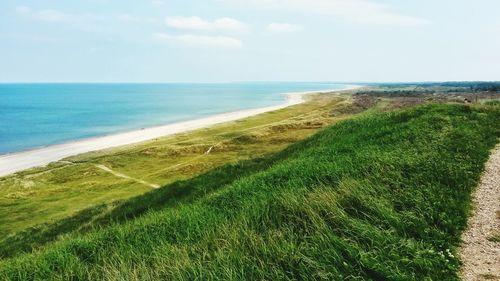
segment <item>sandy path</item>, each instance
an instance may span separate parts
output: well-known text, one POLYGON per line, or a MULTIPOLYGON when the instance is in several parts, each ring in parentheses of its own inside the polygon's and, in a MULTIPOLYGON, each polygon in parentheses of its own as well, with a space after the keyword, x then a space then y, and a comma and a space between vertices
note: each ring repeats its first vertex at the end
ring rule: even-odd
POLYGON ((161 126, 101 137, 81 140, 73 142, 45 147, 28 151, 4 155, 0 155, 0 177, 31 168, 35 167, 44 166, 50 163, 58 161, 68 157, 88 152, 100 150, 132 144, 180 133, 208 127, 212 125, 233 121, 264 113, 281 109, 304 102, 304 95, 314 93, 320 93, 353 90, 361 86, 350 86, 343 89, 337 90, 286 94, 287 100, 284 104, 259 108, 243 110, 235 112, 231 112, 188 121, 161 126))
POLYGON ((500 233, 500 145, 493 150, 479 185, 473 196, 473 200, 474 210, 468 224, 468 228, 462 237, 463 243, 460 253, 461 260, 463 261, 462 272, 462 278, 467 281, 488 280, 500 280, 500 243, 491 241, 492 236, 500 233))
POLYGON ((156 189, 160 188, 160 186, 156 184, 153 184, 143 180, 135 178, 129 176, 115 171, 108 167, 104 165, 96 165, 94 166, 113 175, 117 177, 133 181, 156 189))

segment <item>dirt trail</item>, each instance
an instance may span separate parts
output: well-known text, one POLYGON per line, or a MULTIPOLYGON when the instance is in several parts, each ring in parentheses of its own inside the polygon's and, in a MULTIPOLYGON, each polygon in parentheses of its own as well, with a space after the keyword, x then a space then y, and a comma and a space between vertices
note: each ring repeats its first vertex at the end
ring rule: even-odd
POLYGON ((500 144, 493 151, 487 164, 479 185, 473 196, 473 202, 474 210, 468 224, 468 228, 462 237, 463 243, 460 255, 463 262, 462 271, 462 278, 467 281, 488 280, 500 280, 500 243, 491 240, 496 235, 500 235, 500 144))
POLYGON ((134 178, 129 176, 115 171, 104 165, 95 165, 95 167, 112 174, 118 177, 134 181, 141 184, 157 189, 158 188, 160 188, 160 186, 156 184, 150 183, 146 181, 140 179, 134 178))

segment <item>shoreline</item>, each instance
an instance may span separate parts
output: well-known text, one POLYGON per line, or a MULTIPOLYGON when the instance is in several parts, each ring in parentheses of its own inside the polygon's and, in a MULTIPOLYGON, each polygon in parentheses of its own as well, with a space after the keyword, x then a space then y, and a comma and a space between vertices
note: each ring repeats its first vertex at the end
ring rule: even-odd
POLYGON ((0 155, 0 177, 6 176, 35 167, 42 167, 69 157, 85 153, 134 144, 155 139, 205 128, 215 125, 238 120, 300 104, 305 102, 304 96, 311 94, 324 93, 329 93, 353 90, 363 86, 347 85, 342 89, 291 93, 283 93, 287 98, 283 104, 223 113, 201 118, 169 124, 135 130, 127 132, 108 135, 80 140, 37 148, 29 150, 0 155))

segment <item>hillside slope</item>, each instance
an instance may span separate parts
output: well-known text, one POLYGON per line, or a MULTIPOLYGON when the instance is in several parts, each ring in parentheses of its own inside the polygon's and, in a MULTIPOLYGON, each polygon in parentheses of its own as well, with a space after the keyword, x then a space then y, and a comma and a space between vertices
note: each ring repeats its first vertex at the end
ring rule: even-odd
POLYGON ((461 232, 466 224, 471 192, 477 183, 489 153, 500 137, 500 110, 498 106, 428 105, 409 110, 365 116, 333 126, 287 149, 265 169, 256 169, 192 202, 165 206, 131 220, 92 231, 84 235, 72 234, 35 252, 0 261, 0 279, 13 280, 215 280, 258 280, 323 279, 328 280, 359 279, 422 280, 426 278, 437 280, 458 280, 459 261, 455 254, 461 232))
POLYGON ((178 181, 192 178, 223 165, 237 163, 238 161, 259 158, 282 150, 291 144, 311 136, 322 128, 351 116, 356 110, 356 99, 338 94, 319 94, 308 97, 307 103, 233 122, 229 122, 208 128, 165 137, 142 143, 79 155, 42 167, 27 170, 14 175, 0 178, 0 257, 5 244, 11 244, 3 238, 25 232, 29 235, 54 223, 65 220, 71 220, 81 212, 88 214, 98 212, 95 208, 109 209, 123 201, 152 191, 158 185, 164 186, 178 181))

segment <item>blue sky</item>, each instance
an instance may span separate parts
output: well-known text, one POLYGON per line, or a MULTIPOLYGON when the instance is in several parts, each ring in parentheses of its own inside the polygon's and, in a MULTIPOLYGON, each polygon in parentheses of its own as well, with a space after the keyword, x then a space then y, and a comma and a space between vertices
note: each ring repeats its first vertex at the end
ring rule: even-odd
POLYGON ((143 0, 21 1, 1 0, 0 5, 0 82, 219 82, 242 81, 405 81, 500 80, 500 1, 496 0, 283 0, 143 0))

